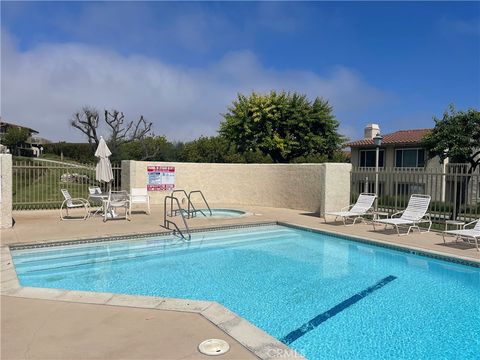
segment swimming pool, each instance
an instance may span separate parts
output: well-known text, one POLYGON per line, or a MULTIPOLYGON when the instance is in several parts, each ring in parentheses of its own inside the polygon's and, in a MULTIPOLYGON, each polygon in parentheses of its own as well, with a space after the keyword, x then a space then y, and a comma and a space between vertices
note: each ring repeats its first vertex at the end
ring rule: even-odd
MULTIPOLYGON (((197 216, 201 217, 202 215, 201 211, 202 212, 208 217, 213 218, 227 218, 240 217, 248 215, 249 214, 244 211, 234 209, 212 208, 211 211, 211 216, 209 210, 205 208, 201 208, 203 209, 197 209, 198 213, 197 212, 197 216)), ((186 216, 186 210, 184 213, 185 213, 186 216)))
POLYGON ((21 286, 28 286, 183 298, 218 301, 311 359, 439 359, 476 359, 480 351, 480 269, 387 249, 328 235, 275 225, 229 230, 195 233, 190 244, 166 236, 26 250, 11 250, 21 286))

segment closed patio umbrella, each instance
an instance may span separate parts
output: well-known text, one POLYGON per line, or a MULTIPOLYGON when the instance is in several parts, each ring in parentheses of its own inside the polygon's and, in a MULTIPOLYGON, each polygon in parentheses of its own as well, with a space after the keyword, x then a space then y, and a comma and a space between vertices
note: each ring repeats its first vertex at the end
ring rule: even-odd
POLYGON ((96 180, 99 181, 109 183, 113 180, 113 173, 111 164, 109 158, 112 155, 103 137, 101 137, 96 151, 95 156, 99 158, 96 168, 96 180))

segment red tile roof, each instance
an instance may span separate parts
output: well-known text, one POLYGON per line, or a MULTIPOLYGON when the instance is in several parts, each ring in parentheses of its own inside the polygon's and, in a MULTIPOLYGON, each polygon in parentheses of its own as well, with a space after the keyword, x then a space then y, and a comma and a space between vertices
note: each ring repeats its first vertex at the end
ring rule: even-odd
MULTIPOLYGON (((429 133, 430 133, 431 129, 415 129, 411 130, 402 130, 398 131, 388 134, 383 135, 382 144, 383 145, 408 144, 413 144, 420 143, 423 137, 429 133)), ((371 146, 375 145, 372 139, 362 139, 360 140, 354 141, 346 144, 346 146, 352 147, 371 146)))

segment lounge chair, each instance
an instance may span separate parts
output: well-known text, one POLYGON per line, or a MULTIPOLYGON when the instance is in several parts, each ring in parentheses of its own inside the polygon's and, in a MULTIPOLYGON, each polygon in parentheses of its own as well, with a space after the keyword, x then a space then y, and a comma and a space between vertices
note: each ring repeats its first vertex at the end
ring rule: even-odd
MULTIPOLYGON (((340 217, 342 218, 344 225, 347 225, 346 221, 353 218, 353 223, 349 225, 354 225, 357 220, 363 220, 363 216, 368 214, 372 214, 371 210, 372 210, 376 195, 369 193, 363 193, 359 195, 359 196, 355 204, 352 204, 342 209, 338 212, 326 212, 325 215, 335 216, 335 221, 340 217)), ((324 217, 325 223, 327 219, 324 217)))
POLYGON ((444 231, 443 234, 442 232, 444 244, 445 242, 445 235, 447 234, 451 235, 455 235, 456 239, 461 238, 467 239, 468 240, 473 239, 475 242, 476 248, 478 252, 479 250, 478 241, 480 238, 480 219, 471 222, 464 225, 463 229, 444 231), (475 227, 473 228, 467 228, 473 224, 476 223, 475 227))
POLYGON ((424 223, 428 223, 429 225, 426 232, 430 231, 432 224, 431 218, 427 213, 431 199, 430 195, 412 194, 406 209, 402 211, 392 214, 391 218, 387 219, 377 219, 372 222, 375 231, 375 224, 380 224, 385 225, 385 230, 389 224, 396 228, 398 235, 408 235, 413 228, 417 228, 421 232, 419 224, 424 223), (401 226, 408 226, 408 231, 404 234, 400 234, 399 227, 401 226), (397 216, 401 214, 401 217, 397 216))
POLYGON ((120 208, 125 208, 125 219, 130 220, 128 215, 130 208, 130 203, 129 196, 127 191, 110 191, 107 202, 106 200, 104 218, 104 222, 108 220, 108 218, 112 219, 117 217, 116 212, 115 214, 115 209, 120 208))
POLYGON ((146 187, 142 188, 131 188, 130 191, 130 207, 129 211, 131 215, 131 210, 132 204, 142 204, 142 203, 147 205, 147 214, 150 214, 150 198, 147 191, 146 187))
POLYGON ((60 216, 61 220, 86 220, 90 215, 90 204, 87 199, 79 198, 72 198, 68 190, 66 189, 61 189, 62 195, 64 196, 64 200, 61 205, 60 212, 60 216), (66 210, 66 216, 69 217, 69 209, 81 208, 85 208, 85 214, 83 218, 67 218, 63 216, 63 211, 64 207, 66 210))

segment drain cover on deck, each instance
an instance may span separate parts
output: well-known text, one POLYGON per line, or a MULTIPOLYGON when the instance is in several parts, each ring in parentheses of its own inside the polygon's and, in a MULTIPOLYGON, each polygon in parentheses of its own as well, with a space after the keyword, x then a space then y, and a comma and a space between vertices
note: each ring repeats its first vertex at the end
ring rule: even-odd
POLYGON ((230 348, 229 344, 225 341, 220 339, 208 339, 199 344, 198 348, 200 352, 206 355, 220 355, 226 353, 230 348))

